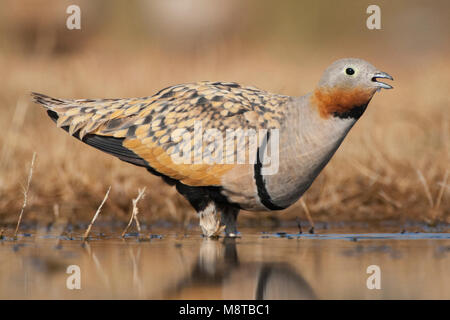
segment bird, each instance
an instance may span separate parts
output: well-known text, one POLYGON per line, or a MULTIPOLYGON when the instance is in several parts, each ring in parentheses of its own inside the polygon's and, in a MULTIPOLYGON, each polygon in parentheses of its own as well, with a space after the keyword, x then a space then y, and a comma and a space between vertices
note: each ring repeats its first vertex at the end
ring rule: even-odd
POLYGON ((388 73, 380 71, 367 61, 356 58, 345 58, 333 62, 323 73, 317 85, 312 91, 301 96, 287 96, 232 82, 206 81, 176 85, 165 88, 150 96, 138 98, 108 99, 60 99, 33 92, 34 102, 45 107, 50 118, 61 128, 84 143, 134 165, 143 167, 176 189, 196 210, 203 235, 207 237, 217 237, 223 234, 227 237, 238 237, 237 218, 240 210, 257 211, 279 211, 287 208, 300 199, 335 153, 350 130, 365 111, 374 94, 382 89, 394 88, 378 79, 394 79, 388 73))

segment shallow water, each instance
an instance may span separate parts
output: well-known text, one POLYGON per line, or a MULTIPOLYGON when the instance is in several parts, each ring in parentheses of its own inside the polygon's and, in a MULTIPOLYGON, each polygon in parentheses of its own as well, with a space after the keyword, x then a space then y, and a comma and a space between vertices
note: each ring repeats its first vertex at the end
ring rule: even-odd
POLYGON ((341 233, 299 234, 294 229, 276 233, 261 233, 257 229, 242 230, 241 238, 212 240, 201 237, 197 232, 187 235, 164 231, 152 236, 146 235, 140 240, 131 233, 124 241, 117 235, 109 236, 99 235, 83 246, 76 235, 72 241, 65 237, 31 234, 21 235, 17 241, 6 239, 0 242, 0 298, 99 299, 103 298, 176 299, 348 299, 450 299, 450 233, 355 233, 341 233), (71 274, 65 273, 70 265, 79 265, 81 289, 68 289, 66 283, 71 274), (367 268, 372 265, 380 266, 380 289, 367 289, 367 279, 372 275, 367 273, 367 268))

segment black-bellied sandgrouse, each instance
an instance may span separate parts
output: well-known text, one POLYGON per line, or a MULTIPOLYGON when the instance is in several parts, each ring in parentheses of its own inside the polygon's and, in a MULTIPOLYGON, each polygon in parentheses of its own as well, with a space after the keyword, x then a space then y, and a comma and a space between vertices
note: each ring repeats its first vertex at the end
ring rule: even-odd
POLYGON ((222 82, 201 82, 168 87, 149 97, 122 99, 93 99, 71 100, 53 98, 33 92, 35 101, 47 108, 47 112, 57 125, 85 143, 135 165, 144 167, 175 187, 191 204, 199 214, 202 231, 207 236, 218 236, 223 229, 230 237, 236 234, 236 221, 239 210, 282 210, 295 203, 308 188, 333 155, 351 128, 362 115, 375 92, 381 88, 390 89, 390 85, 376 80, 380 78, 393 79, 389 74, 379 71, 366 61, 358 59, 343 59, 335 62, 325 71, 316 89, 311 93, 298 97, 293 97, 275 94, 252 87, 243 87, 236 83, 222 82))

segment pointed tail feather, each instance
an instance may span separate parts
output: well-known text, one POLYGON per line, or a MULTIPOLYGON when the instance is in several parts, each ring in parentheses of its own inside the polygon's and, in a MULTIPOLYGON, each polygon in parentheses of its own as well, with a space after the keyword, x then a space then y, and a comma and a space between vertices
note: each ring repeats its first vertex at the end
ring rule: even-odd
POLYGON ((48 96, 40 93, 32 92, 31 95, 35 103, 42 105, 48 109, 52 109, 56 105, 61 105, 67 103, 66 101, 48 96))

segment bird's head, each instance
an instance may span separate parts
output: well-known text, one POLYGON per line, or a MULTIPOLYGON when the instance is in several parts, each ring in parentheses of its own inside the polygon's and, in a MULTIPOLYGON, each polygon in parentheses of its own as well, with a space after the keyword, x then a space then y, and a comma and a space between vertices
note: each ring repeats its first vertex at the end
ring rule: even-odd
POLYGON ((317 87, 312 96, 312 103, 318 107, 320 115, 325 118, 332 116, 343 118, 354 118, 358 119, 361 116, 374 94, 382 88, 387 89, 394 88, 388 84, 378 81, 378 79, 388 79, 393 80, 392 76, 379 70, 369 63, 361 59, 349 58, 337 60, 326 69, 321 78, 317 87))

